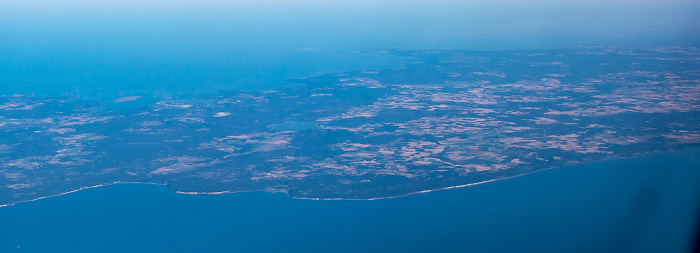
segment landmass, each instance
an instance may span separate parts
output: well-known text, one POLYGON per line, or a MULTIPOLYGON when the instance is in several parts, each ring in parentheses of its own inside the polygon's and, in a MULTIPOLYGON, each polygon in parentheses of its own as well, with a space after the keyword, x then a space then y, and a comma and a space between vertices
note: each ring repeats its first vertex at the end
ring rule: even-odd
MULTIPOLYGON (((652 46, 588 44, 572 49, 486 52, 373 50, 369 53, 400 55, 408 59, 400 69, 345 71, 290 81, 293 85, 270 91, 233 91, 179 100, 164 100, 150 106, 111 111, 103 110, 105 103, 72 97, 43 98, 25 94, 0 97, 0 206, 52 196, 87 188, 121 182, 162 184, 179 193, 204 194, 256 191, 285 192, 296 198, 317 199, 377 199, 486 182, 572 164, 690 148, 700 146, 700 49, 690 46, 652 46)), ((129 96, 112 101, 123 105, 142 96, 129 96)))

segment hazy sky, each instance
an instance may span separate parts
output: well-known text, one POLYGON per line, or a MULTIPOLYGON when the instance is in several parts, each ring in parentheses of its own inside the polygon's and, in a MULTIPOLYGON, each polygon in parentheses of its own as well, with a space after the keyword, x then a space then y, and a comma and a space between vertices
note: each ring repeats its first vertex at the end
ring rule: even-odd
POLYGON ((445 40, 474 39, 536 40, 567 39, 574 41, 610 40, 615 41, 663 41, 668 39, 695 40, 700 32, 700 1, 682 0, 660 1, 573 1, 533 1, 511 0, 471 1, 412 1, 408 0, 374 1, 325 0, 283 1, 279 0, 233 1, 186 1, 182 0, 144 1, 129 0, 113 1, 66 0, 4 0, 0 12, 0 43, 31 42, 49 40, 93 40, 97 42, 139 35, 133 39, 146 43, 160 43, 160 38, 178 39, 182 41, 199 42, 194 37, 211 41, 246 34, 245 38, 240 38, 241 46, 253 46, 267 43, 318 46, 322 45, 342 47, 350 45, 362 46, 381 42, 384 46, 427 47, 445 40))

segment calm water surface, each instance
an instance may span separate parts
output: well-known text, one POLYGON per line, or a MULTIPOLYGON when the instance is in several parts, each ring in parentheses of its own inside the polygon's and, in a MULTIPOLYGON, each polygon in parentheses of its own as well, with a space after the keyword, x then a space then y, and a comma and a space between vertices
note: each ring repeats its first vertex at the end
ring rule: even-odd
POLYGON ((313 201, 292 199, 283 194, 262 193, 198 196, 172 194, 164 186, 148 185, 120 185, 98 188, 0 209, 0 252, 526 252, 683 252, 688 248, 697 212, 700 188, 700 150, 695 149, 628 159, 598 162, 555 169, 471 187, 376 201, 313 201))

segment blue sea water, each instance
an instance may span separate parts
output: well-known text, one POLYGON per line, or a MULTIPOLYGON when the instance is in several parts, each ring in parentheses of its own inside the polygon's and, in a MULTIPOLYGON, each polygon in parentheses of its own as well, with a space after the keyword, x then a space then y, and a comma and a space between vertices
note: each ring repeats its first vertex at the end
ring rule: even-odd
MULTIPOLYGON (((283 80, 345 70, 395 68, 401 65, 402 58, 359 53, 368 48, 485 50, 555 48, 578 42, 689 43, 700 41, 700 7, 692 1, 670 4, 643 1, 629 5, 579 1, 571 4, 542 1, 404 1, 303 1, 226 4, 221 1, 204 1, 195 5, 181 1, 30 1, 6 0, 0 7, 0 95, 29 94, 45 97, 69 95, 109 103, 121 97, 142 96, 127 106, 145 105, 162 99, 181 98, 227 90, 253 89, 262 90, 288 85, 283 80)), ((320 201, 294 200, 283 194, 249 193, 209 196, 176 195, 159 185, 116 185, 0 208, 0 252, 527 252, 681 252, 687 248, 698 209, 700 150, 688 150, 636 158, 599 162, 556 169, 472 187, 376 201, 320 201)))
POLYGON ((169 192, 164 186, 131 184, 102 187, 57 197, 0 208, 0 252, 688 252, 700 209, 700 169, 700 150, 695 149, 564 167, 466 188, 439 191, 398 198, 372 201, 316 201, 292 199, 286 195, 260 192, 222 195, 180 195, 169 192))

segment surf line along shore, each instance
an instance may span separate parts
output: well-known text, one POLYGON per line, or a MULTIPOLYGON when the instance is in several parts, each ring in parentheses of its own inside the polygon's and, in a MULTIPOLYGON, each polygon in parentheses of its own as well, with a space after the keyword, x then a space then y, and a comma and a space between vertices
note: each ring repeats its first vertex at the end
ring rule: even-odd
MULTIPOLYGON (((691 148, 687 149, 668 151, 652 152, 645 154, 634 156, 624 156, 601 160, 581 162, 576 162, 562 166, 556 166, 507 177, 491 179, 472 183, 433 189, 423 190, 405 194, 393 196, 369 198, 363 199, 341 198, 319 198, 291 196, 291 198, 300 200, 331 201, 367 201, 399 198, 414 195, 446 190, 455 189, 473 186, 504 180, 515 178, 541 172, 585 164, 597 163, 617 160, 632 159, 642 159, 646 157, 663 154, 670 154, 680 152, 700 152, 700 148, 691 148)), ((0 204, 0 207, 6 207, 21 203, 31 202, 43 199, 61 196, 85 190, 107 186, 122 184, 142 184, 163 186, 167 186, 167 184, 148 182, 129 182, 115 181, 81 188, 57 194, 40 197, 33 199, 4 204, 0 204)), ((230 191, 202 192, 170 191, 174 193, 186 195, 218 195, 252 192, 289 193, 281 190, 274 191, 258 190, 252 191, 230 191)))

